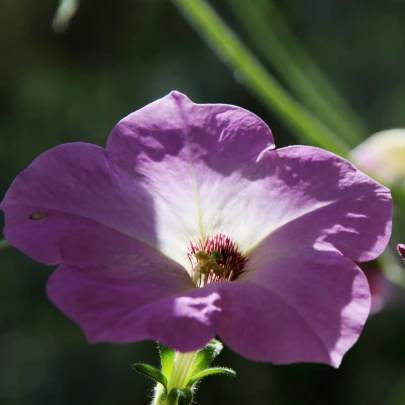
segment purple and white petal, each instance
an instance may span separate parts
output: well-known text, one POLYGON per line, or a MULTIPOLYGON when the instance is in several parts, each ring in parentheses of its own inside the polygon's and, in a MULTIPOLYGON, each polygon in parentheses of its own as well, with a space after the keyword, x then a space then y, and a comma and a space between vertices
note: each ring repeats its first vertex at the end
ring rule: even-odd
POLYGON ((285 364, 296 362, 323 362, 338 368, 343 356, 358 339, 368 315, 370 307, 370 294, 367 280, 362 271, 350 260, 333 250, 323 246, 324 250, 315 251, 310 250, 292 251, 290 255, 282 256, 268 252, 260 258, 260 269, 251 272, 250 265, 257 267, 259 258, 253 259, 247 265, 246 271, 238 281, 227 283, 221 288, 221 302, 222 306, 221 321, 218 331, 219 335, 228 346, 240 354, 254 360, 285 364))
POLYGON ((182 350, 194 350, 208 342, 215 334, 215 324, 212 318, 219 310, 216 305, 219 298, 218 294, 196 289, 185 269, 162 254, 155 249, 108 228, 99 226, 96 233, 92 228, 83 228, 73 237, 64 239, 59 247, 62 263, 49 279, 47 289, 49 297, 58 308, 80 325, 91 342, 105 341, 114 342, 132 342, 144 339, 155 339, 182 350))
POLYGON ((161 251, 184 266, 189 266, 187 255, 187 248, 191 240, 203 239, 217 232, 234 230, 235 218, 245 210, 246 198, 242 198, 245 193, 241 174, 245 168, 255 164, 258 157, 263 151, 274 148, 274 143, 270 128, 259 118, 250 112, 235 106, 216 104, 196 104, 180 93, 173 92, 167 96, 137 111, 120 121, 110 135, 106 148, 115 164, 124 169, 138 180, 153 196, 155 205, 158 243, 161 251))
POLYGON ((251 167, 244 173, 249 181, 245 188, 249 199, 244 216, 249 223, 253 223, 258 235, 255 245, 248 251, 248 255, 256 255, 255 250, 259 247, 271 254, 288 256, 295 251, 324 243, 329 244, 349 258, 358 261, 367 261, 378 257, 384 250, 391 234, 392 202, 389 190, 358 170, 347 161, 329 152, 317 148, 302 146, 295 146, 265 153, 255 167, 251 167))
POLYGON ((164 266, 156 267, 156 262, 149 260, 142 260, 129 264, 122 262, 110 264, 91 264, 85 265, 61 264, 50 278, 47 287, 48 295, 55 305, 82 328, 90 342, 113 342, 128 343, 148 339, 156 340, 178 350, 185 352, 200 349, 215 336, 217 328, 217 319, 221 310, 218 304, 220 300, 219 294, 209 289, 192 289, 190 278, 184 279, 181 272, 172 271, 164 266))
POLYGON ((227 235, 236 241, 242 251, 250 251, 267 236, 287 225, 291 228, 286 237, 296 236, 296 245, 321 240, 332 241, 336 247, 355 260, 371 260, 382 252, 390 231, 389 223, 392 213, 389 191, 356 169, 347 161, 331 153, 315 148, 299 146, 273 151, 274 144, 270 130, 258 117, 237 107, 225 105, 197 105, 179 93, 171 94, 126 117, 114 129, 107 144, 112 160, 131 174, 152 194, 155 201, 158 245, 162 252, 187 267, 185 248, 190 241, 202 240, 218 233, 227 235))
POLYGON ((0 207, 5 213, 5 235, 11 244, 38 260, 51 264, 60 263, 59 253, 61 240, 82 232, 82 228, 97 228, 97 224, 103 225, 136 239, 151 246, 156 246, 154 204, 153 200, 149 193, 133 180, 112 165, 107 153, 104 149, 95 145, 83 143, 73 143, 59 146, 42 154, 25 170, 19 174, 6 194, 0 207))

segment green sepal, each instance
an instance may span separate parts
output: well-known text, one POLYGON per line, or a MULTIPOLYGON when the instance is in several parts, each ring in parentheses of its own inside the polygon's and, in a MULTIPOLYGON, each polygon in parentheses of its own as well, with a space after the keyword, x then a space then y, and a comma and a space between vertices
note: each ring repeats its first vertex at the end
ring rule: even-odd
POLYGON ((191 389, 189 388, 173 388, 170 392, 167 398, 167 403, 170 405, 189 405, 192 403, 193 399, 193 393, 191 389))
POLYGON ((235 377, 237 373, 233 370, 228 368, 218 367, 212 367, 214 368, 209 368, 199 372, 192 377, 189 381, 187 385, 187 387, 191 389, 198 381, 205 377, 212 375, 219 374, 223 374, 228 376, 235 377))
POLYGON ((189 375, 193 376, 209 367, 214 359, 219 355, 223 348, 223 344, 219 341, 214 338, 207 346, 202 349, 197 353, 196 358, 193 364, 189 375))
POLYGON ((146 364, 140 363, 136 363, 132 366, 136 371, 142 374, 156 382, 162 384, 165 389, 166 392, 167 390, 167 379, 165 375, 159 370, 153 367, 146 364))
POLYGON ((176 351, 170 348, 165 345, 158 343, 158 348, 160 356, 161 366, 161 370, 164 375, 169 379, 170 379, 171 374, 173 367, 175 352, 176 351))

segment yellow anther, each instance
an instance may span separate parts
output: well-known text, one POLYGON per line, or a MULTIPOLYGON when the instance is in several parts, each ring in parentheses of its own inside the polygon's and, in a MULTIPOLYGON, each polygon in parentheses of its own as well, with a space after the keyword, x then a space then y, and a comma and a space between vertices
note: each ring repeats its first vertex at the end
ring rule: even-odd
POLYGON ((204 263, 208 261, 212 257, 209 254, 204 251, 199 251, 195 253, 195 256, 198 262, 200 263, 204 263))
POLYGON ((200 287, 206 284, 208 280, 209 275, 211 271, 217 276, 224 276, 225 269, 219 265, 218 265, 217 261, 223 259, 220 253, 214 250, 209 254, 204 251, 199 251, 195 253, 195 257, 198 262, 194 269, 193 282, 197 285, 198 280, 202 275, 202 279, 200 281, 200 287))

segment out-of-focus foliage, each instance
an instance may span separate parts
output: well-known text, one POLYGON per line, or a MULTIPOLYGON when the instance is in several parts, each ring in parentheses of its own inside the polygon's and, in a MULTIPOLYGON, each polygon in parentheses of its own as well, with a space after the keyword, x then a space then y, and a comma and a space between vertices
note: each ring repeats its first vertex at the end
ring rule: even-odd
POLYGON ((56 12, 53 20, 52 25, 53 30, 57 33, 64 33, 69 25, 71 20, 77 12, 80 4, 78 0, 59 0, 59 6, 56 12))
MULTIPOLYGON (((254 112, 271 125, 278 146, 296 143, 294 136, 243 87, 237 71, 232 73, 203 42, 168 0, 81 1, 80 8, 63 34, 55 34, 51 25, 58 5, 57 0, 6 0, 0 3, 0 49, 2 62, 0 66, 0 195, 4 193, 16 174, 23 169, 40 153, 62 142, 81 141, 103 144, 114 124, 125 115, 176 88, 199 102, 217 102, 237 104, 254 112)), ((131 365, 135 360, 155 364, 157 357, 155 343, 147 342, 131 345, 88 345, 78 327, 57 311, 45 296, 45 283, 52 269, 34 262, 13 249, 1 249, 0 257, 0 405, 20 405, 75 404, 79 405, 146 404, 147 381, 132 372, 131 365)), ((405 127, 405 23, 405 2, 398 0, 373 0, 352 2, 347 0, 304 1, 285 0, 275 2, 285 15, 293 31, 323 70, 366 123, 371 133, 387 128, 405 127)), ((275 405, 358 405, 379 405, 391 397, 390 405, 402 405, 403 396, 399 387, 405 372, 405 310, 401 291, 394 291, 387 308, 370 319, 358 344, 349 353, 338 371, 325 366, 300 364, 280 367, 250 362, 225 349, 218 361, 237 370, 237 379, 208 379, 196 396, 199 403, 275 405)), ((239 24, 228 3, 219 0, 211 2, 253 51, 255 44, 239 24)), ((405 230, 394 223, 393 244, 405 241, 405 230)), ((245 0, 233 0, 239 7, 245 0)))

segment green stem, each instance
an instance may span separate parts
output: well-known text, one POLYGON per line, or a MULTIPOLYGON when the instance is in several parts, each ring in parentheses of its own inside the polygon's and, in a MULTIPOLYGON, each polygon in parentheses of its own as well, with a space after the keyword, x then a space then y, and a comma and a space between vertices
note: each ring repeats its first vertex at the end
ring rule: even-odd
POLYGON ((238 0, 228 0, 229 5, 252 39, 254 43, 265 59, 277 72, 290 88, 328 127, 337 132, 340 138, 352 147, 356 146, 370 133, 323 73, 313 61, 300 42, 294 35, 280 10, 276 6, 272 0, 259 0, 242 3, 238 0))
POLYGON ((164 392, 164 390, 161 384, 158 384, 155 389, 155 393, 152 405, 174 405, 168 402, 168 396, 173 388, 185 388, 190 378, 190 373, 192 369, 192 366, 199 351, 183 353, 176 351, 175 355, 174 355, 172 371, 168 377, 167 395, 166 399, 162 399, 164 392))
POLYGON ((155 388, 154 394, 153 401, 151 405, 165 405, 167 404, 166 400, 162 399, 162 398, 164 394, 164 387, 160 384, 158 383, 155 388))
POLYGON ((168 387, 168 391, 170 392, 172 388, 185 388, 188 381, 188 376, 190 372, 191 368, 196 356, 197 352, 191 352, 185 353, 177 352, 175 353, 173 369, 170 377, 168 387))
POLYGON ((3 249, 11 246, 9 242, 7 240, 3 239, 4 240, 0 240, 0 249, 3 249))
POLYGON ((229 64, 231 68, 238 72, 243 78, 247 87, 254 93, 258 95, 262 101, 284 121, 300 138, 304 138, 318 146, 322 147, 342 156, 346 156, 350 149, 342 141, 303 106, 284 90, 274 77, 267 71, 208 4, 203 0, 173 0, 173 2, 190 21, 200 33, 206 41, 210 43, 223 61, 229 64))

